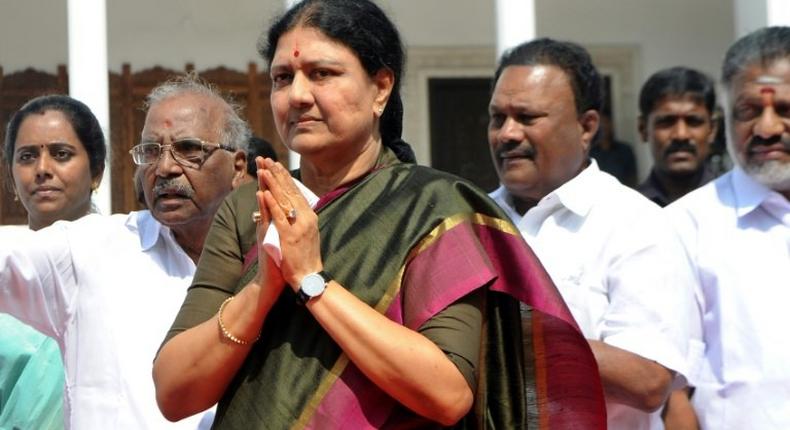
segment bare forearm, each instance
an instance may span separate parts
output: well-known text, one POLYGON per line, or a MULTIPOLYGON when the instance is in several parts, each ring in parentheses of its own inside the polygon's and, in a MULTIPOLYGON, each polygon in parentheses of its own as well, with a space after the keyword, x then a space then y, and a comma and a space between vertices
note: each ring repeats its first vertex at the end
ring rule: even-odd
MULTIPOLYGON (((174 337, 164 345, 154 364, 153 374, 158 404, 165 417, 171 420, 178 420, 206 409, 217 402, 246 358, 253 343, 241 346, 222 335, 216 314, 213 318, 174 337)), ((222 315, 223 323, 228 332, 239 339, 251 341, 257 337, 264 319, 274 302, 274 298, 260 299, 259 287, 251 283, 224 307, 222 315)))
POLYGON ((696 415, 689 398, 689 389, 676 390, 671 393, 665 407, 662 416, 666 430, 699 430, 699 424, 696 415))
POLYGON ((611 401, 628 405, 646 412, 653 412, 662 406, 667 398, 673 377, 673 373, 658 363, 622 349, 612 346, 600 341, 588 340, 597 362, 606 397, 611 401))
POLYGON ((357 367, 378 386, 408 408, 425 417, 446 425, 454 424, 467 413, 472 404, 473 394, 462 374, 437 346, 420 334, 390 320, 359 300, 333 281, 323 295, 310 301, 307 306, 322 326, 339 345, 357 367))

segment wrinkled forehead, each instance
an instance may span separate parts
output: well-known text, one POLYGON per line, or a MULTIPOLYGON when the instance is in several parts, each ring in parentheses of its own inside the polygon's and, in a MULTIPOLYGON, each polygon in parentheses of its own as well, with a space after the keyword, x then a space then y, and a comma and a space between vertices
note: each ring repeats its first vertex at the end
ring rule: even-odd
POLYGON ((732 89, 736 98, 739 93, 775 94, 779 93, 786 94, 790 94, 790 59, 784 58, 772 62, 766 65, 754 65, 745 69, 739 78, 735 80, 735 84, 732 89))

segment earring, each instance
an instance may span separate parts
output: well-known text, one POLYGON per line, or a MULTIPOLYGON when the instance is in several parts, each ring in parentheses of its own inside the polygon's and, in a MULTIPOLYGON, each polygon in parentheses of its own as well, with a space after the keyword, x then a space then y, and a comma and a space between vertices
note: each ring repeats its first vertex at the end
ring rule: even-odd
POLYGON ((380 107, 378 111, 378 115, 380 116, 384 114, 383 113, 385 109, 385 107, 380 107))
POLYGON ((17 193, 15 192, 14 191, 14 196, 13 201, 15 202, 19 202, 19 197, 17 193))

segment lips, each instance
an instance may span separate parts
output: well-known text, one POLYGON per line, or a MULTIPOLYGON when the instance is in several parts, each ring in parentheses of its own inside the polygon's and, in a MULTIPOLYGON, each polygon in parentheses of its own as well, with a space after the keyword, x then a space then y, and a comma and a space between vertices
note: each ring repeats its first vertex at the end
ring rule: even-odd
POLYGON ((36 188, 32 191, 31 195, 43 198, 49 197, 53 197, 62 193, 62 189, 57 187, 49 186, 41 186, 36 188))
POLYGON ((781 142, 769 145, 755 145, 749 148, 748 155, 759 160, 768 160, 786 158, 790 153, 790 148, 781 142))
POLYGON ((289 124, 294 125, 304 125, 309 123, 314 122, 320 121, 320 118, 314 116, 308 115, 301 115, 295 118, 289 118, 289 124))

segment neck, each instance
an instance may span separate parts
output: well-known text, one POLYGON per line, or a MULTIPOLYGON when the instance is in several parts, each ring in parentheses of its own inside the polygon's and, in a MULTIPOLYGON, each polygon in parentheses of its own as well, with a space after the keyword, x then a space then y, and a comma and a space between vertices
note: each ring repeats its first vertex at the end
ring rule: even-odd
POLYGON ((177 225, 171 227, 176 241, 185 253, 197 264, 199 258, 203 248, 213 217, 211 217, 205 220, 203 219, 196 220, 184 225, 177 225))
POLYGON ((513 205, 515 209, 518 214, 523 216, 527 211, 537 205, 540 200, 530 199, 524 199, 511 195, 512 201, 513 201, 513 205))
POLYGON ((86 205, 88 206, 82 205, 69 213, 63 214, 51 214, 48 216, 36 216, 32 213, 28 213, 28 226, 31 230, 36 231, 47 227, 60 220, 67 221, 74 221, 86 215, 90 212, 90 204, 86 205))
POLYGON ((350 157, 337 157, 338 153, 333 153, 328 157, 321 158, 302 156, 300 164, 301 181, 313 192, 320 197, 348 182, 358 178, 374 167, 382 148, 380 140, 370 143, 363 148, 361 152, 354 154, 350 157))
POLYGON ((673 176, 654 169, 654 173, 666 194, 670 202, 679 198, 698 187, 701 179, 704 173, 704 169, 701 169, 688 176, 673 176))

